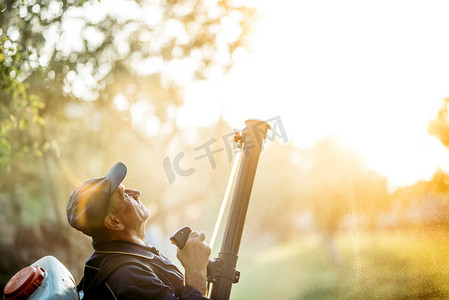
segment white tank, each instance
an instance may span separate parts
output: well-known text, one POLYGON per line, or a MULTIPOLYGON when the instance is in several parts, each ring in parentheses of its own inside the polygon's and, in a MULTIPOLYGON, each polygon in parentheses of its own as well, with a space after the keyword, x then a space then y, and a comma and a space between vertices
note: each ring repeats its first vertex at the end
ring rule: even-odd
POLYGON ((29 266, 21 270, 12 277, 5 286, 3 299, 8 300, 23 300, 54 300, 58 299, 65 300, 79 300, 79 296, 77 292, 75 280, 68 270, 59 260, 52 256, 45 256, 29 266))

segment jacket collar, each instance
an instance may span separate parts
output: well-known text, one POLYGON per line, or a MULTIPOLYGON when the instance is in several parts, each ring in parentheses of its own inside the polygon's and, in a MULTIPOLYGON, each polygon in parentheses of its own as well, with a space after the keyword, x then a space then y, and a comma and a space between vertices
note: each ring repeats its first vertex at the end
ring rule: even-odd
POLYGON ((156 248, 149 245, 142 245, 126 241, 118 240, 114 240, 116 241, 111 241, 98 243, 94 242, 92 244, 97 253, 106 253, 127 254, 140 256, 144 256, 146 258, 152 259, 155 255, 159 255, 159 251, 156 248))

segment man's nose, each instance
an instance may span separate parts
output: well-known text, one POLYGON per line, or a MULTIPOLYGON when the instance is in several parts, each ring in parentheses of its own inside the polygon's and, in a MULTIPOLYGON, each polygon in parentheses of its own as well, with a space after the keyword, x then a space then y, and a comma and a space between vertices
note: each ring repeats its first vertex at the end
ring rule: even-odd
POLYGON ((141 193, 139 190, 128 189, 128 193, 132 195, 132 196, 136 198, 140 197, 141 193))

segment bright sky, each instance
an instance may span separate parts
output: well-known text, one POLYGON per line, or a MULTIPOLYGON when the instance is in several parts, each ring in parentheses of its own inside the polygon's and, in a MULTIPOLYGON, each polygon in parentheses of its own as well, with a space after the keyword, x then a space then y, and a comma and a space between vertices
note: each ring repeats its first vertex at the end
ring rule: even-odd
POLYGON ((179 125, 183 127, 213 124, 221 114, 236 128, 241 128, 245 120, 250 118, 267 119, 280 116, 290 141, 302 148, 310 146, 328 134, 338 134, 345 145, 353 147, 363 155, 370 166, 388 177, 392 187, 411 184, 420 179, 429 179, 438 167, 449 171, 449 154, 436 138, 429 136, 427 129, 429 120, 435 116, 444 97, 449 97, 449 32, 449 1, 382 0, 378 1, 310 1, 265 0, 256 2, 263 19, 257 26, 250 53, 224 77, 196 83, 188 88, 185 104, 180 112, 179 125))

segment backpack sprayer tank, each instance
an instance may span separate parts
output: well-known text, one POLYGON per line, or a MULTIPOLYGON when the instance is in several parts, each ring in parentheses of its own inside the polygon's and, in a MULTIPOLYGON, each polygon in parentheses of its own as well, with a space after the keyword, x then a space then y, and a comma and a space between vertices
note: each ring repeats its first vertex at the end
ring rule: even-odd
POLYGON ((79 300, 79 296, 76 287, 75 280, 68 270, 59 260, 52 256, 45 256, 29 266, 24 268, 18 272, 9 280, 4 289, 3 300, 34 300, 38 299, 47 300, 54 300, 58 299, 65 300, 79 300))

